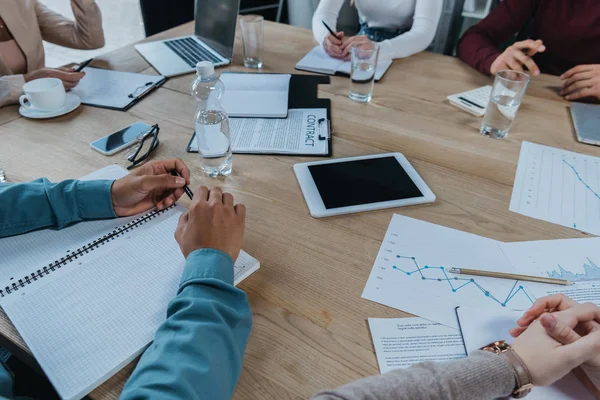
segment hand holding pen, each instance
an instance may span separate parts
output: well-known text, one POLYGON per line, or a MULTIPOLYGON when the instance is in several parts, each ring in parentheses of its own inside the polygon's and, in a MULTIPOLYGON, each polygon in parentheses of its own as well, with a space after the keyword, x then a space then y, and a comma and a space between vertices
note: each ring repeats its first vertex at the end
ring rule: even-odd
POLYGON ((323 42, 323 46, 326 53, 330 56, 336 58, 344 58, 345 56, 342 49, 344 34, 344 32, 339 32, 335 33, 323 20, 322 22, 323 24, 329 32, 330 34, 326 36, 323 42))

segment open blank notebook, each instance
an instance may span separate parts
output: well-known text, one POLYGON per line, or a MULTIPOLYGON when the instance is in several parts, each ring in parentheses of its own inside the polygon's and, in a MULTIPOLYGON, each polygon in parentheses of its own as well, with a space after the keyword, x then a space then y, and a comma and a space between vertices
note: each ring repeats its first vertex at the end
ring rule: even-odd
MULTIPOLYGON (((119 219, 82 222, 59 231, 42 230, 18 236, 0 239, 2 266, 0 270, 0 303, 61 397, 67 399, 80 399, 114 374, 140 354, 152 340, 159 325, 165 320, 168 303, 176 294, 185 262, 174 236, 180 214, 186 209, 176 205, 167 209, 119 219)), ((235 283, 237 284, 259 268, 259 261, 242 251, 235 265, 235 283)), ((113 165, 81 179, 115 179, 127 174, 124 169, 113 165)))
POLYGON ((223 107, 230 117, 273 118, 286 118, 288 114, 289 89, 291 74, 234 73, 232 72, 221 74, 220 79, 226 88, 223 97, 223 107))
MULTIPOLYGON (((340 74, 349 76, 351 72, 351 62, 333 58, 326 54, 324 50, 319 46, 315 46, 312 50, 303 57, 296 65, 296 69, 325 74, 332 75, 340 74)), ((388 60, 384 61, 378 61, 375 74, 375 80, 379 81, 392 64, 392 60, 388 60)))

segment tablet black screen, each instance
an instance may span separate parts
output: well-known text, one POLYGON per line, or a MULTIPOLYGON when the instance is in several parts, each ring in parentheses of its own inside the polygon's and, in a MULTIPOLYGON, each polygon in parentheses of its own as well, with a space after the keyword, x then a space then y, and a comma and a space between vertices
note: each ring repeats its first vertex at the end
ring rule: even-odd
POLYGON ((420 197, 424 196, 399 163, 394 156, 387 157, 314 165, 308 167, 326 208, 329 209, 420 197))

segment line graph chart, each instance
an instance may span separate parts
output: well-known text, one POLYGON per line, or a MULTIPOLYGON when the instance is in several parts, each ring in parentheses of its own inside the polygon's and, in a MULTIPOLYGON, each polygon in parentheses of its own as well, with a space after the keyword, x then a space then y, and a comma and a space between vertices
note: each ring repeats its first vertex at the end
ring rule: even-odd
POLYGON ((509 210, 525 215, 598 235, 600 235, 600 158, 527 142, 523 142, 520 153, 519 162, 509 210))
POLYGON ((555 270, 547 273, 548 277, 568 280, 573 282, 577 282, 595 280, 600 280, 600 269, 590 258, 586 258, 587 262, 583 262, 583 273, 573 272, 569 270, 564 268, 559 264, 558 267, 558 271, 555 270))
POLYGON ((478 269, 516 273, 501 247, 501 242, 434 224, 394 214, 385 236, 362 294, 363 298, 401 310, 458 329, 455 308, 459 306, 480 307, 494 309, 526 310, 538 298, 525 283, 513 280, 457 275, 450 273, 450 267, 478 269))
POLYGON ((400 262, 406 260, 413 264, 416 269, 408 271, 403 269, 396 264, 391 268, 403 273, 407 276, 415 276, 417 273, 422 281, 433 281, 447 284, 451 292, 455 293, 464 288, 470 285, 478 289, 484 296, 489 298, 504 307, 518 294, 522 293, 532 304, 534 301, 531 296, 528 294, 523 285, 519 284, 519 281, 515 281, 511 289, 503 300, 479 284, 476 279, 472 278, 449 277, 444 266, 432 266, 426 265, 420 267, 415 257, 410 257, 399 255, 395 256, 400 262), (437 275, 440 277, 434 277, 429 275, 437 275))

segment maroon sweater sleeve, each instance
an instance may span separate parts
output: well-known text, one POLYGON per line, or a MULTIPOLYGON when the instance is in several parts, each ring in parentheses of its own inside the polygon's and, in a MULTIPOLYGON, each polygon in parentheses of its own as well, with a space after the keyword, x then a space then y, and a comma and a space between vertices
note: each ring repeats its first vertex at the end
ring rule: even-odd
POLYGON ((490 66, 501 53, 498 49, 499 45, 521 30, 534 15, 537 6, 538 0, 504 0, 485 18, 477 24, 466 31, 458 43, 457 52, 459 58, 463 61, 484 74, 490 74, 490 66))

